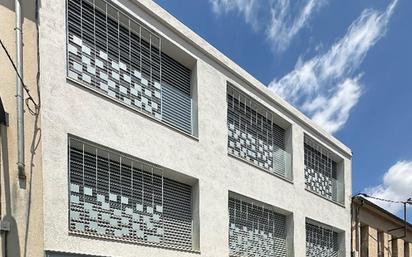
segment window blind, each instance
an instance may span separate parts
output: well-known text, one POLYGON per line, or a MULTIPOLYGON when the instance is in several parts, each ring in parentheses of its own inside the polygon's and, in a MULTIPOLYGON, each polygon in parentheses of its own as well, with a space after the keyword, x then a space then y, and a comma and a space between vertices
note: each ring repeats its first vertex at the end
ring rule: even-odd
POLYGON ((69 230, 73 233, 119 240, 127 242, 149 244, 185 250, 192 250, 192 201, 191 186, 164 177, 162 169, 156 166, 125 156, 118 152, 96 146, 76 138, 69 138, 69 161, 69 230))
POLYGON ((233 86, 229 85, 227 94, 228 136, 228 153, 247 161, 271 173, 279 175, 287 178, 291 178, 290 165, 291 157, 285 150, 285 129, 279 126, 275 123, 273 113, 256 102, 256 101, 235 89, 233 86))
POLYGON ((318 225, 307 222, 306 225, 306 257, 336 257, 340 256, 339 254, 338 237, 338 233, 328 228, 318 225))
POLYGON ((229 228, 229 248, 230 256, 244 256, 287 257, 286 227, 286 216, 277 213, 272 210, 238 199, 231 197, 229 199, 229 217, 230 221, 229 228))
POLYGON ((154 32, 137 22, 109 3, 103 0, 67 0, 67 76, 87 87, 118 101, 131 108, 142 112, 187 133, 192 134, 192 108, 191 85, 191 70, 172 58, 161 50, 163 40, 154 32))
POLYGON ((332 159, 330 155, 330 151, 325 148, 307 136, 305 136, 304 151, 304 164, 305 180, 306 188, 328 199, 336 202, 340 200, 338 196, 339 184, 337 177, 337 163, 332 159))

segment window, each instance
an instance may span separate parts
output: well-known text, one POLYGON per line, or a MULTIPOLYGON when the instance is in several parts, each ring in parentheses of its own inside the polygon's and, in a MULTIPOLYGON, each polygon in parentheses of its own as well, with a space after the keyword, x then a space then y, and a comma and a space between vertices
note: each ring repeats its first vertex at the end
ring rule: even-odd
POLYGON ((257 205, 249 202, 241 200, 235 197, 229 197, 229 216, 230 220, 229 229, 229 248, 230 256, 249 256, 282 257, 288 256, 287 251, 287 234, 286 223, 287 217, 261 205, 257 205))
POLYGON ((227 101, 228 107, 228 150, 229 154, 242 159, 259 167, 272 174, 291 179, 291 159, 290 154, 286 152, 286 140, 285 138, 286 130, 275 123, 275 115, 269 110, 261 105, 251 98, 243 94, 230 85, 228 85, 227 101))
POLYGON ((339 242, 338 233, 332 229, 322 225, 309 222, 306 222, 306 257, 335 257, 342 256, 341 252, 339 249, 339 242))
POLYGON ((331 152, 307 136, 305 134, 304 145, 304 168, 306 188, 311 191, 325 198, 338 203, 343 203, 343 176, 338 174, 338 164, 332 157, 331 152))
POLYGON ((129 242, 156 245, 183 250, 192 250, 192 190, 191 186, 164 177, 162 168, 124 155, 120 153, 88 143, 73 137, 69 137, 69 207, 69 231, 73 234, 79 234, 129 242))
POLYGON ((178 129, 193 135, 192 122, 191 70, 162 51, 162 39, 152 31, 146 28, 103 0, 68 0, 67 27, 67 77, 113 99, 121 102, 132 109, 138 110, 156 119, 169 124, 178 129))

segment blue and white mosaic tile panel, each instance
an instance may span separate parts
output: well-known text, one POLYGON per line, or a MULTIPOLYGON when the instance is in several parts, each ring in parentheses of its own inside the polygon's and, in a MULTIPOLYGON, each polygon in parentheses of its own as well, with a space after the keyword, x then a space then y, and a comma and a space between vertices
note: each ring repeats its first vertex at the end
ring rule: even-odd
POLYGON ((155 174, 150 165, 128 159, 114 152, 104 151, 90 145, 71 139, 71 143, 69 155, 69 170, 70 174, 69 195, 69 204, 70 208, 69 215, 70 232, 74 233, 132 242, 157 245, 185 250, 192 250, 192 230, 191 187, 182 183, 165 178, 160 174, 155 174))
POLYGON ((306 257, 338 257, 340 252, 338 245, 338 233, 330 229, 322 227, 323 226, 315 225, 310 223, 306 223, 306 257))
POLYGON ((230 218, 229 231, 229 248, 230 256, 254 256, 259 257, 263 256, 268 257, 287 257, 286 224, 286 216, 276 213, 272 210, 233 198, 229 198, 229 214, 230 218))
POLYGON ((255 100, 244 98, 244 101, 233 93, 229 91, 227 96, 228 110, 228 150, 229 154, 236 156, 272 173, 283 176, 287 176, 288 159, 288 155, 285 151, 285 130, 274 123, 269 111, 266 111, 266 115, 251 106, 256 106, 255 100))
POLYGON ((122 103, 131 108, 142 112, 167 123, 187 133, 192 134, 192 108, 191 85, 191 70, 161 51, 161 38, 150 30, 141 25, 121 12, 110 4, 103 0, 68 0, 67 29, 67 77, 122 103))
POLYGON ((337 183, 337 164, 329 155, 328 151, 315 143, 306 138, 305 137, 304 152, 304 164, 305 180, 306 188, 328 199, 333 201, 337 201, 337 193, 338 188, 337 183))

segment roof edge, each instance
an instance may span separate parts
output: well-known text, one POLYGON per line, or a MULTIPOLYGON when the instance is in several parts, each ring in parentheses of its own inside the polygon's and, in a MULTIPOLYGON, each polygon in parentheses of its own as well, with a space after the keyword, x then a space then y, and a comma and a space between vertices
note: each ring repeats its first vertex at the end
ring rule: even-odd
POLYGON ((294 117, 304 125, 313 133, 321 137, 340 149, 345 154, 350 157, 352 157, 352 152, 350 148, 332 135, 327 132, 299 110, 270 89, 233 61, 213 46, 200 36, 185 25, 155 2, 151 0, 132 0, 135 4, 150 14, 154 18, 181 37, 195 48, 207 56, 244 82, 255 88, 267 98, 286 112, 294 117))
MULTIPOLYGON (((404 220, 396 215, 381 207, 372 202, 364 197, 357 195, 352 197, 353 203, 360 204, 365 204, 377 213, 381 213, 381 216, 387 216, 391 219, 396 223, 404 224, 404 220)), ((412 224, 408 222, 406 222, 409 230, 412 231, 412 224)))

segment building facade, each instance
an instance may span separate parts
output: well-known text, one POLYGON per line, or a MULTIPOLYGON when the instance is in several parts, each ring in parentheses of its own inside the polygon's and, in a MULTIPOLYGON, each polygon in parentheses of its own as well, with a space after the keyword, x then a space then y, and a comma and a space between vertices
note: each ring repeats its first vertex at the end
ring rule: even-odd
MULTIPOLYGON (((351 248, 351 150, 317 126, 309 119, 262 84, 152 1, 106 0, 44 0, 31 3, 22 2, 23 18, 23 78, 38 108, 28 101, 24 114, 25 128, 25 167, 22 173, 16 165, 17 152, 15 86, 16 74, 3 51, 0 56, 2 84, 0 94, 9 117, 9 126, 1 126, 2 224, 3 256, 46 256, 50 257, 91 256, 209 256, 306 256, 313 257, 350 256, 351 248)), ((14 24, 14 0, 0 0, 1 38, 13 57, 16 50, 14 24)))
POLYGON ((352 204, 353 217, 352 222, 352 250, 354 256, 367 257, 412 257, 412 225, 378 206, 361 196, 354 196, 352 204))

